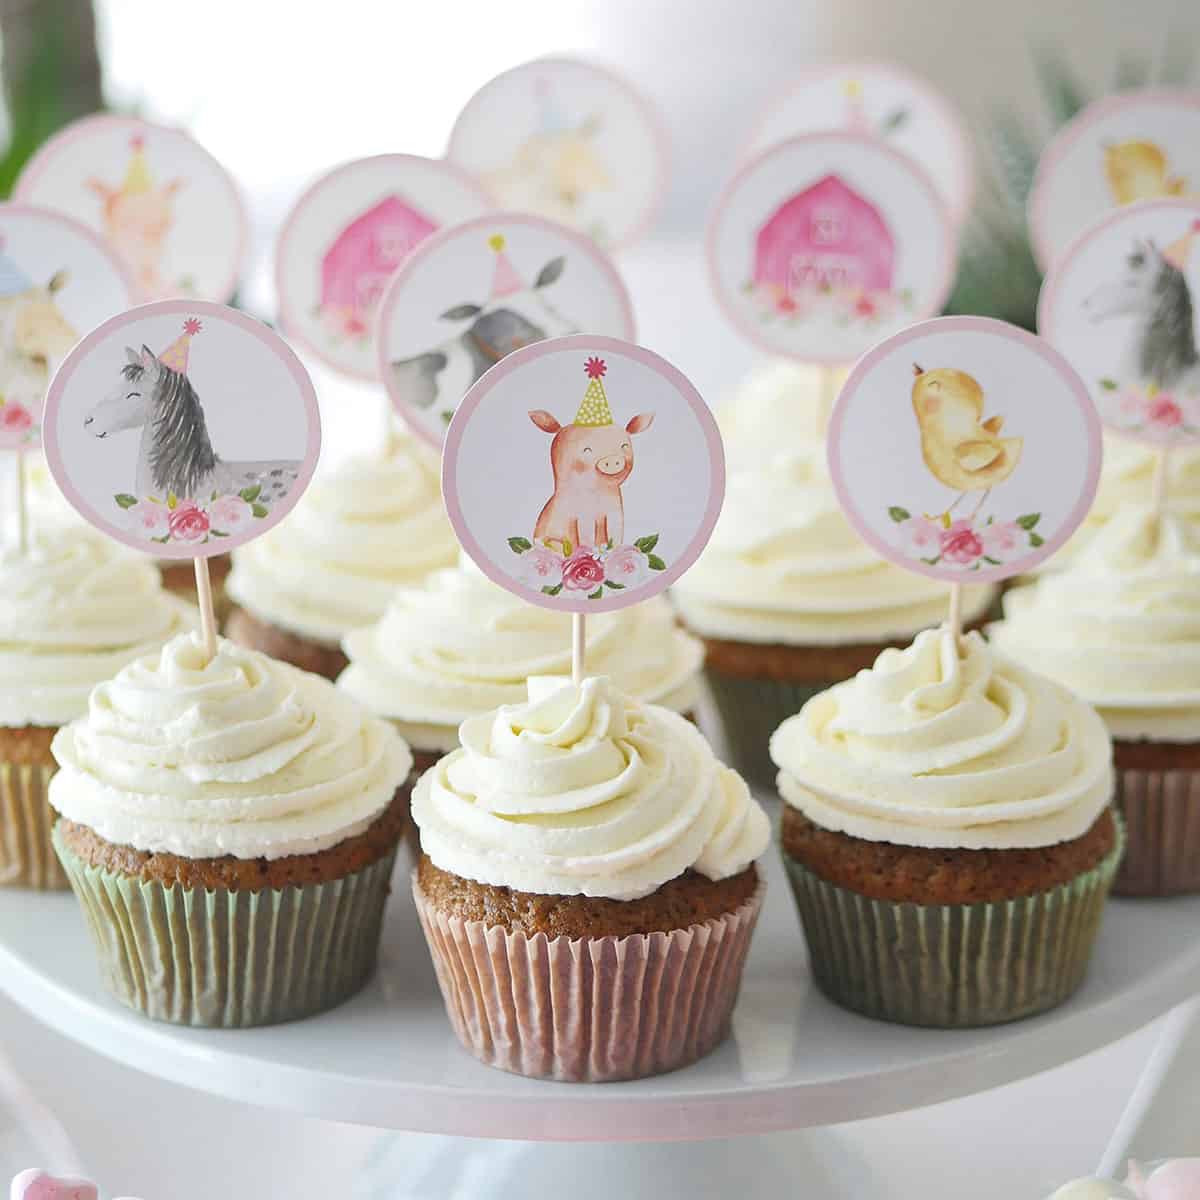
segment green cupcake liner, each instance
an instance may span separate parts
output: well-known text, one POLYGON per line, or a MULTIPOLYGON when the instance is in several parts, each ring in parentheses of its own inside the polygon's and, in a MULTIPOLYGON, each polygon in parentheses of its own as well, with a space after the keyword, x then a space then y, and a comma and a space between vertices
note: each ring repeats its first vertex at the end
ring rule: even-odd
POLYGON ((909 1025, 943 1028, 967 1028, 999 1024, 1038 1014, 1063 1002, 1081 985, 1092 952, 1103 909, 1124 849, 1124 834, 1119 818, 1117 844, 1104 861, 1065 885, 1021 899, 971 904, 923 905, 870 899, 824 880, 784 853, 783 858, 805 931, 813 975, 819 987, 832 1001, 869 1017, 909 1025))
POLYGON ((54 765, 5 763, 0 763, 0 886, 14 886, 45 890, 66 890, 68 882, 53 848, 51 837, 55 816, 47 801, 49 783, 57 769, 54 765))
POLYGON ((726 675, 707 668, 705 677, 719 713, 727 741, 729 762, 753 787, 773 788, 778 771, 769 756, 768 747, 771 735, 785 719, 794 715, 810 699, 829 685, 821 683, 797 683, 768 679, 752 679, 726 675))
POLYGON ((310 1016, 338 1005, 362 987, 374 969, 383 914, 396 850, 350 876, 319 883, 256 891, 238 891, 163 884, 113 872, 87 864, 67 847, 56 829, 53 842, 92 931, 105 984, 118 1000, 150 1018, 176 1024, 217 1028, 235 1028, 272 1024, 310 1016))

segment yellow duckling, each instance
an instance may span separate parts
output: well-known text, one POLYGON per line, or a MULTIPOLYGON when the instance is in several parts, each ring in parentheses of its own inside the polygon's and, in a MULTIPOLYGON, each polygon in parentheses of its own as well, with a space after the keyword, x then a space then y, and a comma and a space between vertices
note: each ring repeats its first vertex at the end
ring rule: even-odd
POLYGON ((939 480, 961 493, 940 518, 944 526, 949 526, 951 513, 970 491, 982 493, 971 517, 978 513, 991 489, 1009 477, 1018 463, 1023 445, 1023 438, 999 437, 1004 419, 998 415, 982 420, 984 393, 978 382, 968 373, 949 368, 925 370, 914 362, 913 408, 919 425, 922 455, 930 472, 939 480))
POLYGON ((1107 144, 1104 148, 1104 169, 1114 201, 1119 205, 1166 196, 1183 196, 1188 182, 1177 176, 1169 176, 1166 153, 1154 142, 1131 139, 1117 143, 1107 144))

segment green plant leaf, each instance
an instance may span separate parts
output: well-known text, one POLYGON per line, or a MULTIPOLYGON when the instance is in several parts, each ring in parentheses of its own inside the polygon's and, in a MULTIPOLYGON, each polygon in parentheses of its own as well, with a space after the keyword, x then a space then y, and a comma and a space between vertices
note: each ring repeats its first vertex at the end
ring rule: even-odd
POLYGON ((517 554, 522 554, 532 549, 532 542, 528 539, 524 537, 509 537, 507 542, 511 550, 517 554))
POLYGON ((252 513, 255 518, 264 518, 269 515, 268 507, 256 502, 251 505, 252 513))
POLYGON ((605 580, 604 586, 614 590, 624 590, 627 585, 611 580, 605 580))
POLYGON ((1018 526, 1027 531, 1033 530, 1040 520, 1041 513, 1030 513, 1018 517, 1016 522, 1018 526))
POLYGON ((238 493, 241 499, 248 503, 254 502, 259 496, 261 492, 261 484, 256 484, 243 489, 238 493))
POLYGON ((933 557, 923 557, 919 560, 927 565, 934 566, 940 562, 941 556, 940 555, 933 557))
POLYGON ((114 495, 114 500, 121 508, 126 510, 137 504, 137 497, 126 493, 119 493, 114 495))
POLYGON ((1001 561, 990 556, 984 554, 983 559, 984 561, 991 565, 1002 565, 1001 561))
POLYGON ((590 600, 601 598, 603 595, 603 587, 599 587, 592 593, 588 594, 587 598, 590 600))
POLYGON ((229 537, 229 534, 215 529, 211 529, 210 532, 213 537, 224 538, 229 537))
POLYGON ((1036 548, 1042 546, 1046 540, 1042 536, 1034 532, 1031 532, 1029 540, 1032 547, 1036 548))
POLYGON ((153 537, 151 540, 157 543, 164 544, 170 540, 170 535, 166 534, 158 537, 153 537))
POLYGON ((1114 391, 1118 390, 1119 385, 1116 380, 1109 378, 1104 378, 1099 381, 1099 386, 1106 391, 1114 391))
POLYGON ((894 522, 898 523, 909 520, 911 516, 910 512, 901 506, 889 506, 888 513, 890 517, 894 522))
POLYGON ((541 590, 544 593, 550 596, 556 596, 563 590, 563 586, 561 583, 553 586, 543 586, 541 590))
POLYGON ((634 543, 635 547, 647 555, 651 553, 655 548, 659 540, 659 535, 658 533, 637 539, 634 543))
POLYGON ((661 571, 667 567, 664 560, 655 554, 649 554, 647 557, 648 565, 652 570, 661 571))

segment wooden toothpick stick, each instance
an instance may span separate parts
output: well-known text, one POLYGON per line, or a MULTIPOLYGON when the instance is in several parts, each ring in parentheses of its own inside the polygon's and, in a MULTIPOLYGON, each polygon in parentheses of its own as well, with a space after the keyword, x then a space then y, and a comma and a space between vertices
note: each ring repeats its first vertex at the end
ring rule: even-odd
POLYGON ((205 653, 210 661, 217 653, 217 633, 211 581, 207 557, 196 557, 194 561, 195 577, 201 620, 201 631, 205 653))
POLYGON ((956 646, 960 643, 962 635, 962 584, 954 581, 950 586, 950 594, 948 624, 956 646))
POLYGON ((16 508, 18 527, 18 547, 23 556, 28 550, 28 519, 26 495, 26 486, 24 462, 24 452, 18 451, 15 456, 16 468, 16 508))
POLYGON ((581 613, 573 613, 572 618, 572 682, 578 686, 583 680, 585 672, 585 630, 586 616, 581 613))
POLYGON ((1156 516, 1161 516, 1166 509, 1168 486, 1168 464, 1169 448, 1165 446, 1156 449, 1152 485, 1151 501, 1153 510, 1156 516))
POLYGON ((820 400, 819 431, 822 436, 827 432, 833 408, 837 398, 837 388, 834 368, 823 365, 820 369, 820 400))

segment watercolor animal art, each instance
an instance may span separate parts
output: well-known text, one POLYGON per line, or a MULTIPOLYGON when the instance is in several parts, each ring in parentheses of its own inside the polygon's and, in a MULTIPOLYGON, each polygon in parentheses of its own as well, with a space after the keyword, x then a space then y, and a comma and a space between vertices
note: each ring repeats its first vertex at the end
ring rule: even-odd
POLYGON ((142 293, 149 298, 159 298, 173 290, 187 290, 187 281, 180 281, 174 288, 162 277, 162 262, 166 241, 174 222, 174 197, 183 185, 183 180, 177 178, 160 185, 155 185, 146 159, 144 139, 139 136, 131 140, 131 157, 122 183, 115 187, 94 176, 87 181, 87 186, 100 197, 102 205, 102 223, 110 245, 131 270, 142 293))
POLYGON ((441 315, 443 320, 469 325, 426 352, 390 363, 394 386, 407 402, 422 410, 437 406, 447 424, 465 393, 491 366, 517 349, 545 339, 578 332, 578 326, 556 309, 544 293, 564 274, 567 258, 560 256, 547 261, 529 286, 514 269, 505 251, 505 238, 495 234, 488 242, 496 258, 490 297, 482 304, 468 302, 454 306, 441 315))
POLYGON ((1120 206, 1148 199, 1185 195, 1188 187, 1187 179, 1169 174, 1167 154, 1155 143, 1147 140, 1132 139, 1105 145, 1103 149, 1103 169, 1114 202, 1120 206))
POLYGON ((113 499, 135 529, 148 539, 160 542, 203 542, 239 531, 252 520, 267 517, 271 506, 285 499, 297 481, 301 464, 295 460, 228 461, 217 454, 209 437, 204 409, 187 373, 190 342, 203 329, 199 320, 188 318, 181 336, 159 356, 143 345, 140 352, 126 346, 126 362, 120 367, 116 384, 84 417, 84 428, 99 440, 137 429, 141 438, 132 492, 117 493, 113 499))

